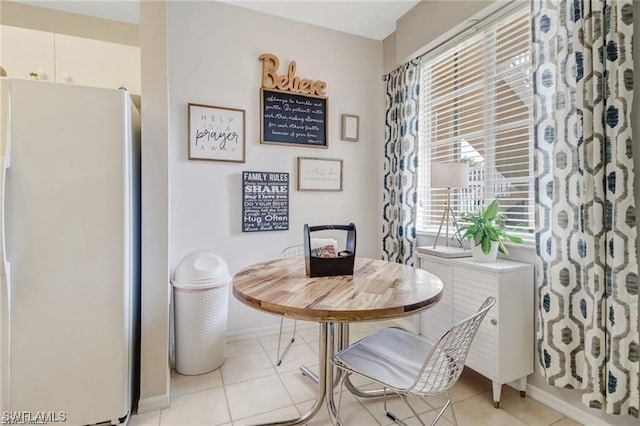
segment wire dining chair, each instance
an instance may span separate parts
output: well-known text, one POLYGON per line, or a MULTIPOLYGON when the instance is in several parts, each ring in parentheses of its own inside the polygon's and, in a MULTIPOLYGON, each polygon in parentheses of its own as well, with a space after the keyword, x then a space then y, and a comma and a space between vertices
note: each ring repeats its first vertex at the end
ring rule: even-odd
MULTIPOLYGON (((296 334, 296 327, 297 323, 296 320, 293 320, 293 334, 289 342, 284 350, 280 356, 282 337, 283 327, 284 321, 284 317, 285 316, 281 317, 278 338, 277 359, 276 366, 280 366, 284 357, 291 346, 294 343, 296 334)), ((300 258, 304 257, 304 245, 296 245, 285 248, 281 253, 281 259, 294 258, 300 258)))
MULTIPOLYGON (((350 374, 358 374, 376 382, 384 387, 384 408, 386 415, 397 423, 403 424, 396 415, 387 410, 386 391, 390 390, 399 396, 409 407, 420 424, 424 424, 415 410, 407 400, 408 396, 426 397, 445 392, 448 400, 431 425, 435 425, 452 402, 448 390, 457 382, 463 369, 468 352, 474 337, 484 317, 495 303, 495 299, 489 296, 476 313, 452 326, 443 334, 434 346, 422 337, 400 328, 393 327, 381 329, 349 346, 333 356, 331 360, 334 365, 350 374)), ((455 414, 451 405, 454 421, 457 426, 455 414)))

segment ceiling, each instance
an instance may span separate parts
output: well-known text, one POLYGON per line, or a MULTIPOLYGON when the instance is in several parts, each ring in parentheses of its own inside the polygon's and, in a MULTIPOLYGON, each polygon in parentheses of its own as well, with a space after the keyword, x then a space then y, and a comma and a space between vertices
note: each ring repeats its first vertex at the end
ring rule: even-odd
MULTIPOLYGON (((395 31, 395 21, 421 0, 359 0, 343 1, 321 0, 293 0, 275 1, 221 0, 222 2, 328 28, 378 40, 382 40, 395 31)), ((132 0, 107 1, 103 0, 13 0, 37 6, 124 22, 133 23, 139 23, 139 12, 138 1, 132 0)))
POLYGON ((345 1, 315 0, 281 1, 256 1, 234 0, 220 0, 224 2, 303 22, 378 40, 382 40, 395 31, 395 21, 421 0, 367 0, 345 1))

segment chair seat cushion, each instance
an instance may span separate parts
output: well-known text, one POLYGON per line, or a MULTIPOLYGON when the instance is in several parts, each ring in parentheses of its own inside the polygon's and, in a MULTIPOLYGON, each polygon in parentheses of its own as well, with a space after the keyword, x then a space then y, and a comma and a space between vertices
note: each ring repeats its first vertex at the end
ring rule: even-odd
POLYGON ((389 328, 381 329, 353 344, 333 357, 334 362, 344 365, 354 371, 398 390, 405 390, 413 385, 424 362, 426 357, 432 349, 432 345, 419 336, 400 328, 389 328))

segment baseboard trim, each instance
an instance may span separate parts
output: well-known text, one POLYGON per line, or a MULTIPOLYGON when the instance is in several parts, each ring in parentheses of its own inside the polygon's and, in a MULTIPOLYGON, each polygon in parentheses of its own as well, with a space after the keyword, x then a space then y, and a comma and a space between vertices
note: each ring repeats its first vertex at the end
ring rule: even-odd
POLYGON ((148 398, 140 398, 138 402, 137 414, 142 414, 150 412, 156 411, 170 407, 170 397, 168 393, 167 394, 161 395, 156 396, 148 398))
POLYGON ((588 413, 573 405, 537 387, 531 385, 527 385, 527 396, 561 413, 579 423, 585 425, 608 425, 610 424, 598 417, 588 413))

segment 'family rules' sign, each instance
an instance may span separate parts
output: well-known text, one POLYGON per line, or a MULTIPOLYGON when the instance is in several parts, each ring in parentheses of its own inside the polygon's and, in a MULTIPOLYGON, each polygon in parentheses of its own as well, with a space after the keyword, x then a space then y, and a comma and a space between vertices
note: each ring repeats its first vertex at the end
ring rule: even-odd
POLYGON ((242 232, 289 230, 289 173, 242 171, 243 186, 242 205, 242 232))
POLYGON ((189 159, 210 160, 236 162, 245 162, 245 110, 188 103, 189 123, 189 159))

